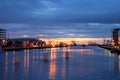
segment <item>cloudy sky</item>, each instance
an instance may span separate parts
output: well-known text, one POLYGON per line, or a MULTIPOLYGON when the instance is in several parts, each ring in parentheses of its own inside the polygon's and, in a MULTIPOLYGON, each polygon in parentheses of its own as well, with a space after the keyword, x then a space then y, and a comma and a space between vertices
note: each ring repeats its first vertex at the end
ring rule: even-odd
POLYGON ((1 0, 0 3, 0 27, 3 28, 7 29, 7 33, 12 37, 30 37, 28 36, 37 37, 42 37, 57 38, 55 37, 64 38, 68 37, 77 38, 102 38, 103 36, 106 37, 111 37, 111 30, 114 28, 119 28, 120 26, 120 0, 1 0))

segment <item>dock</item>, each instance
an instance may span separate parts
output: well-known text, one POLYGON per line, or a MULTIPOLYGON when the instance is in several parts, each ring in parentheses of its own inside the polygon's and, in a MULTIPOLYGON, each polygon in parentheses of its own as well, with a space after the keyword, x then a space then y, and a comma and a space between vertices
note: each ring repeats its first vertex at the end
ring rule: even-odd
POLYGON ((1 49, 4 51, 17 51, 27 49, 40 49, 53 48, 57 48, 60 47, 58 48, 63 47, 69 47, 67 46, 55 46, 57 47, 47 46, 41 47, 37 46, 39 47, 6 47, 1 49))
POLYGON ((14 48, 10 47, 12 48, 4 48, 1 50, 6 51, 13 51, 13 50, 17 51, 25 49, 40 49, 51 48, 49 47, 12 47, 14 48))
POLYGON ((120 48, 115 48, 111 46, 99 45, 99 47, 109 50, 111 53, 115 53, 120 54, 120 48))

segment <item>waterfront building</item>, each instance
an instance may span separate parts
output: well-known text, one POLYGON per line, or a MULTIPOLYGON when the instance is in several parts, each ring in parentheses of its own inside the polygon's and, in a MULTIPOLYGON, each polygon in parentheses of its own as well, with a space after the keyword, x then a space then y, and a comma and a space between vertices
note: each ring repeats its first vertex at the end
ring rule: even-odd
POLYGON ((6 41, 6 29, 4 29, 0 28, 0 45, 4 42, 6 41))
POLYGON ((114 30, 113 28, 112 37, 112 45, 116 48, 120 48, 120 28, 115 28, 114 30))
POLYGON ((21 48, 25 48, 36 47, 45 47, 44 44, 45 46, 45 42, 41 40, 38 40, 34 38, 13 38, 11 39, 7 39, 7 42, 6 47, 13 48, 17 47, 21 48))

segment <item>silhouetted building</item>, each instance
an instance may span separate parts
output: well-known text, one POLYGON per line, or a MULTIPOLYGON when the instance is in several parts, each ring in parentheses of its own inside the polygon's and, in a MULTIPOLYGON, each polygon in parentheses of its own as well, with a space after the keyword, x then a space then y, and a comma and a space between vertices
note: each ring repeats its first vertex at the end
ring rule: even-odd
POLYGON ((6 39, 6 29, 1 29, 0 27, 0 45, 4 39, 5 41, 6 39))
POLYGON ((113 36, 112 40, 112 44, 115 48, 119 48, 120 46, 120 28, 116 28, 114 29, 113 30, 112 38, 113 36))
POLYGON ((38 40, 34 38, 13 38, 11 39, 7 39, 7 43, 5 47, 45 47, 42 45, 45 45, 45 42, 41 40, 38 40))
POLYGON ((0 40, 5 40, 6 38, 6 29, 1 29, 0 27, 0 40))

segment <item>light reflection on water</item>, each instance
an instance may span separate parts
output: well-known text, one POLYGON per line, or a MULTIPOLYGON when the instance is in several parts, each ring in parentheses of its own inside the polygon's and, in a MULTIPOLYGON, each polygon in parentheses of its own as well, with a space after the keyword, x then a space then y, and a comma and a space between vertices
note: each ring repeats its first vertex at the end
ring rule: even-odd
POLYGON ((1 62, 0 69, 0 80, 42 80, 84 80, 119 80, 120 78, 120 56, 116 56, 112 54, 108 51, 100 48, 98 47, 93 47, 87 46, 89 47, 80 48, 82 47, 69 47, 45 49, 35 49, 29 50, 29 49, 21 51, 14 51, 2 53, 0 53, 0 64, 1 62))
POLYGON ((52 61, 50 61, 49 74, 49 78, 52 80, 54 80, 54 78, 56 74, 56 68, 57 70, 56 64, 56 60, 57 56, 56 51, 58 51, 54 48, 53 48, 49 51, 51 52, 50 55, 50 60, 52 61))

